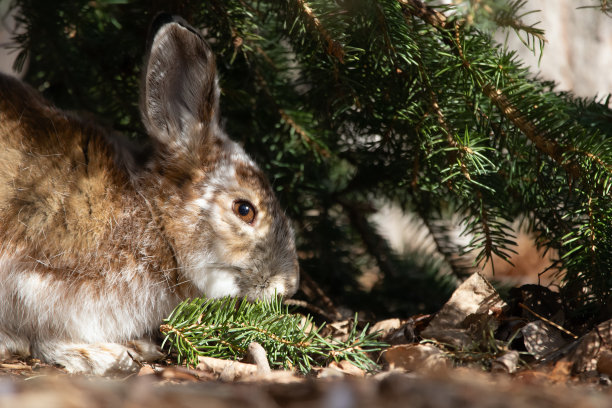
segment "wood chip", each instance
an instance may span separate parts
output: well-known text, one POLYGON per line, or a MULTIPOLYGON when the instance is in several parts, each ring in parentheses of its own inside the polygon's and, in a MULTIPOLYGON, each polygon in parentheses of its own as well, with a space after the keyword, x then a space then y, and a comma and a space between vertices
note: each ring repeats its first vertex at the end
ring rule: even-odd
POLYGON ((32 371, 32 367, 28 365, 22 364, 21 364, 20 364, 0 363, 0 368, 14 370, 21 370, 32 371))
POLYGON ((519 360, 519 354, 516 350, 511 350, 496 358, 492 363, 491 371, 495 373, 506 373, 510 374, 514 373, 517 369, 519 360))
POLYGON ((217 375, 222 381, 233 381, 246 376, 253 376, 257 374, 258 369, 257 365, 230 360, 220 359, 209 357, 200 356, 198 359, 199 363, 195 369, 200 370, 217 375))
POLYGON ((264 348, 260 344, 256 342, 251 342, 248 347, 248 355, 250 360, 255 363, 258 369, 258 373, 263 375, 268 374, 271 372, 266 352, 264 348))

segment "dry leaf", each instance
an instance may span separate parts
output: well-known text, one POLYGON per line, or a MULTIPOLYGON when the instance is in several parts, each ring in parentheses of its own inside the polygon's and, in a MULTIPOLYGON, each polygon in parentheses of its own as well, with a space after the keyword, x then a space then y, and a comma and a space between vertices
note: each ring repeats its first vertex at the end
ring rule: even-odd
POLYGON ((383 359, 388 363, 390 369, 400 369, 408 371, 435 371, 449 368, 450 364, 448 360, 440 350, 431 344, 408 344, 404 345, 399 345, 391 347, 384 351, 382 355, 383 359))
POLYGON ((313 369, 316 373, 316 378, 325 379, 340 379, 346 377, 345 373, 341 370, 335 367, 329 367, 319 368, 313 369))
POLYGON ((402 325, 402 321, 398 318, 393 318, 380 321, 371 326, 368 332, 369 333, 379 332, 380 338, 385 338, 391 333, 399 329, 402 325))
POLYGON ((533 284, 527 284, 520 287, 511 289, 510 294, 514 308, 514 313, 530 321, 538 319, 532 312, 538 313, 537 314, 558 324, 562 325, 564 321, 563 307, 559 293, 551 291, 549 288, 539 285, 533 284), (520 304, 526 306, 531 312, 518 306, 520 304))
POLYGON ((160 373, 161 378, 169 380, 180 380, 192 382, 198 382, 200 377, 197 372, 181 367, 168 367, 163 370, 160 373))
POLYGON ((605 349, 607 350, 602 350, 597 361, 596 367, 598 372, 602 374, 607 374, 608 376, 612 376, 612 351, 605 349))
POLYGON ((349 334, 354 323, 353 319, 344 320, 333 322, 324 326, 320 333, 324 337, 330 336, 335 340, 344 342, 348 340, 349 334))
POLYGON ((545 383, 548 379, 548 375, 543 372, 535 370, 522 370, 515 374, 514 379, 521 383, 528 384, 538 384, 545 383))
POLYGON ((293 371, 285 370, 274 370, 266 374, 259 373, 254 376, 245 376, 240 378, 239 381, 242 383, 263 383, 286 384, 292 384, 304 382, 306 378, 293 371))
POLYGON ((365 371, 357 367, 347 360, 343 360, 338 363, 334 362, 329 364, 329 367, 339 370, 345 374, 349 376, 360 377, 365 377, 365 371))
POLYGON ((474 317, 467 319, 472 315, 477 316, 485 324, 497 324, 496 319, 489 318, 498 316, 507 306, 489 282, 480 273, 475 273, 456 289, 450 299, 434 317, 428 326, 420 334, 425 338, 431 338, 463 348, 467 347, 475 341, 472 333, 466 327, 466 321, 471 324, 475 324, 474 317))
POLYGON ((526 350, 538 360, 540 360, 551 353, 560 349, 568 344, 568 341, 563 338, 560 330, 541 320, 537 320, 527 324, 520 330, 523 335, 526 350))
POLYGON ((579 344, 576 348, 574 352, 570 357, 570 361, 574 362, 573 371, 575 374, 586 373, 594 373, 597 369, 598 362, 600 355, 603 350, 608 350, 612 349, 612 320, 608 320, 600 324, 593 330, 579 340, 579 344))
POLYGON ((143 365, 139 371, 137 375, 139 376, 143 376, 155 374, 155 371, 151 366, 147 365, 143 365))

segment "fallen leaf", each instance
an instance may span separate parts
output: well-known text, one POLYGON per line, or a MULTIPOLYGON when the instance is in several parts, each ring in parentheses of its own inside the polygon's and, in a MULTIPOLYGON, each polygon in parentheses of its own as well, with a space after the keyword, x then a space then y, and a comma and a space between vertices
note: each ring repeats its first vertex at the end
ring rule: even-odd
POLYGON ((548 288, 540 285, 532 284, 527 284, 510 290, 510 302, 512 306, 512 311, 514 315, 520 316, 529 321, 538 319, 532 312, 534 312, 545 318, 553 321, 558 324, 562 325, 564 320, 563 307, 560 296, 557 292, 553 292, 548 288), (526 306, 531 312, 519 306, 519 304, 526 306))
POLYGON ((155 374, 155 371, 151 366, 147 365, 143 365, 139 371, 138 374, 138 376, 142 376, 155 374))
POLYGON ((534 370, 522 370, 515 374, 514 379, 519 382, 525 384, 540 384, 548 380, 548 374, 540 371, 534 370))
POLYGON ((520 329, 523 336, 525 346, 528 352, 538 360, 539 360, 567 345, 568 341, 562 337, 562 331, 541 320, 537 320, 527 324, 520 329))
POLYGON ((198 359, 199 363, 196 367, 196 370, 199 370, 216 375, 223 381, 232 381, 247 376, 253 376, 257 374, 258 368, 255 364, 249 364, 231 360, 220 359, 209 357, 199 356, 198 359))
POLYGON ((365 371, 357 367, 347 360, 343 360, 338 363, 334 362, 329 364, 329 367, 337 369, 343 372, 344 374, 355 377, 365 377, 365 371))
POLYGON ((389 366, 389 370, 400 369, 407 371, 435 371, 449 368, 450 364, 444 353, 434 346, 430 344, 407 344, 403 345, 397 345, 389 348, 383 352, 382 357, 389 366))
POLYGON ((318 368, 314 370, 316 374, 316 378, 325 379, 338 379, 343 378, 347 375, 341 370, 335 367, 325 367, 323 368, 318 368))
POLYGON ((602 351, 612 349, 612 320, 608 320, 600 324, 593 330, 581 338, 578 345, 572 354, 570 355, 569 360, 573 362, 573 374, 590 373, 596 373, 599 358, 602 351))
POLYGON ((240 378, 239 381, 242 383, 263 383, 286 384, 293 384, 303 382, 305 381, 305 377, 300 375, 294 371, 284 370, 274 370, 270 372, 265 374, 258 373, 258 374, 254 376, 245 376, 240 378))
POLYGON ((464 349, 475 341, 473 334, 466 325, 474 324, 479 318, 483 325, 498 324, 496 318, 507 306, 489 282, 480 273, 475 273, 456 289, 450 299, 433 318, 428 327, 421 332, 422 337, 435 339, 441 342, 451 344, 464 349), (476 318, 468 319, 471 315, 480 316, 476 318))
POLYGON ((192 382, 196 382, 199 381, 199 377, 198 373, 188 369, 181 367, 168 367, 161 371, 159 376, 164 379, 171 380, 180 380, 192 382))
POLYGON ((596 368, 599 373, 608 375, 612 375, 612 351, 607 349, 601 351, 597 363, 596 368))
POLYGON ((393 319, 388 319, 377 322, 373 325, 369 329, 368 333, 372 333, 379 332, 379 337, 384 338, 401 327, 402 321, 398 318, 391 318, 393 319))

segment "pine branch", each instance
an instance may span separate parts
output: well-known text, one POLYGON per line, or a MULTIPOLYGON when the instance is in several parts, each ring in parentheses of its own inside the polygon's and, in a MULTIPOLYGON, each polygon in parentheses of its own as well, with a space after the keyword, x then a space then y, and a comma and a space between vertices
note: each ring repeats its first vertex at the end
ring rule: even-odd
POLYGON ((585 6, 578 7, 578 9, 598 9, 604 14, 609 17, 612 17, 612 3, 608 0, 592 0, 599 3, 599 5, 585 6))
POLYGON ((447 19, 446 16, 420 1, 421 0, 397 0, 402 5, 402 9, 406 12, 425 21, 432 26, 438 28, 445 28, 446 23, 447 19))
POLYGON ((272 367, 288 369, 296 368, 305 373, 309 372, 313 366, 324 365, 331 361, 348 360, 364 370, 373 370, 377 366, 366 354, 383 348, 383 344, 375 340, 376 334, 366 335, 367 327, 359 333, 355 324, 346 342, 323 337, 319 334, 323 326, 315 329, 311 318, 290 314, 287 307, 282 305, 282 299, 277 297, 268 301, 258 301, 251 303, 245 300, 226 298, 214 300, 201 298, 182 302, 164 322, 160 329, 166 336, 162 346, 168 345, 170 349, 176 351, 178 364, 185 362, 197 366, 198 356, 203 356, 230 359, 245 358, 249 344, 257 341, 266 351, 272 367))
POLYGON ((306 0, 294 0, 296 4, 305 16, 308 21, 313 25, 315 29, 326 44, 327 45, 326 52, 337 59, 340 63, 344 63, 344 58, 345 52, 340 43, 335 40, 324 26, 321 21, 316 15, 306 0))

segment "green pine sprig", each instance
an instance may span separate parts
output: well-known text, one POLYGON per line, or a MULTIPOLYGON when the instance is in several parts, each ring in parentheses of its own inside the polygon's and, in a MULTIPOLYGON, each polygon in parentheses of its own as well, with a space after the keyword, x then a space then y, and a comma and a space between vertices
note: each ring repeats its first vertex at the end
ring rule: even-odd
POLYGON ((375 339, 376 334, 367 334, 367 326, 360 332, 354 324, 345 342, 328 337, 323 337, 320 333, 323 326, 316 328, 311 318, 289 313, 288 307, 283 305, 281 296, 267 301, 258 300, 254 302, 227 297, 219 299, 198 298, 182 302, 164 322, 160 329, 166 336, 161 347, 167 346, 177 354, 177 360, 179 364, 186 362, 191 365, 197 365, 199 356, 204 356, 227 359, 241 359, 246 356, 248 345, 252 342, 258 342, 265 349, 271 368, 297 369, 305 374, 315 366, 322 366, 332 361, 348 360, 361 369, 372 371, 378 366, 367 354, 379 350, 385 345, 375 339))

